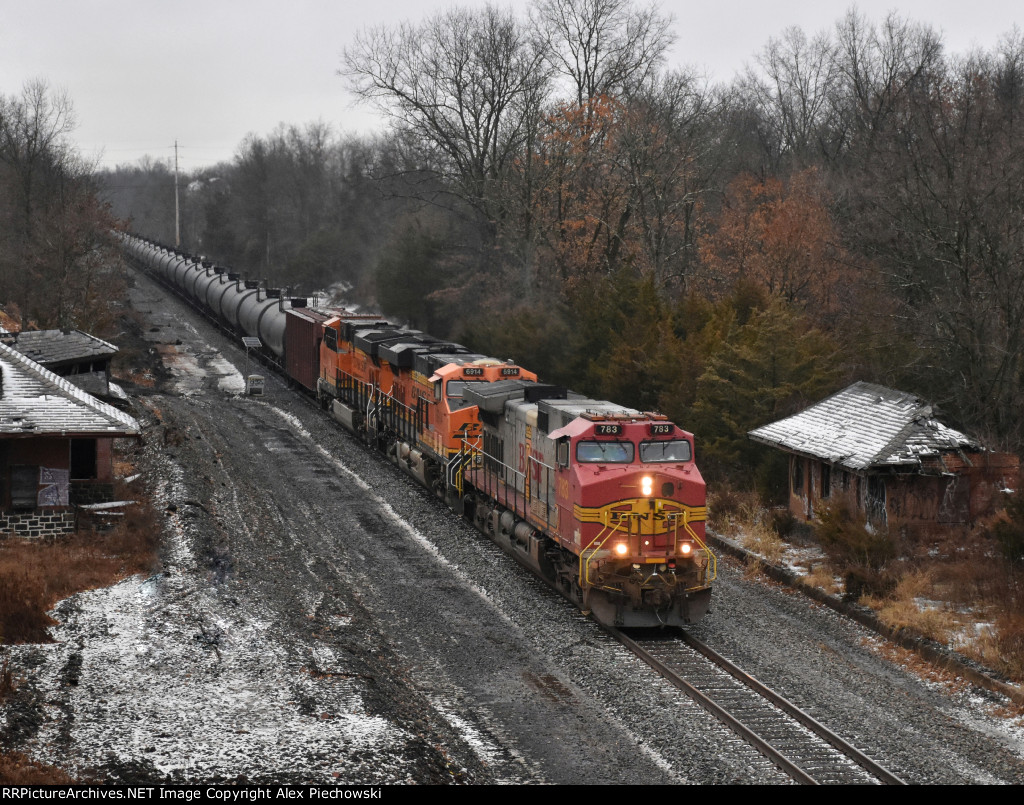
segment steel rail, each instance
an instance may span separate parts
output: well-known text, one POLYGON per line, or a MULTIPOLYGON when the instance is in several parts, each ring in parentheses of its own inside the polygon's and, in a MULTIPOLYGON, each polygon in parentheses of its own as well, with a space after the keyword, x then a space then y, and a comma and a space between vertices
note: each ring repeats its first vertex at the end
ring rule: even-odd
POLYGON ((864 753, 833 732, 800 708, 741 669, 733 663, 684 630, 680 630, 684 642, 721 668, 742 684, 759 694, 869 773, 888 785, 906 785, 903 780, 877 763, 864 753))
MULTIPOLYGON (((713 715, 740 737, 745 740, 782 771, 801 784, 816 785, 820 782, 790 758, 700 690, 686 680, 669 665, 656 657, 631 638, 615 628, 603 626, 604 630, 703 708, 713 715)), ((885 784, 906 784, 900 778, 885 769, 783 697, 768 688, 686 632, 680 629, 684 633, 683 642, 794 720, 827 743, 840 753, 885 784)))

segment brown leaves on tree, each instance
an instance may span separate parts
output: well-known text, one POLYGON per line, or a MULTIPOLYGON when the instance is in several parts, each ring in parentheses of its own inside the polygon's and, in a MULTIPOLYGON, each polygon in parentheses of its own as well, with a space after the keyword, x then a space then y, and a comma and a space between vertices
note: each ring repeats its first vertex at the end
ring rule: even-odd
POLYGON ((771 294, 814 311, 818 317, 827 317, 836 310, 837 301, 835 290, 841 278, 845 261, 827 203, 828 199, 814 168, 794 175, 787 183, 773 177, 761 181, 750 174, 739 176, 727 188, 725 205, 714 229, 700 240, 700 251, 704 264, 708 288, 716 294, 731 288, 739 279, 752 280, 771 294))

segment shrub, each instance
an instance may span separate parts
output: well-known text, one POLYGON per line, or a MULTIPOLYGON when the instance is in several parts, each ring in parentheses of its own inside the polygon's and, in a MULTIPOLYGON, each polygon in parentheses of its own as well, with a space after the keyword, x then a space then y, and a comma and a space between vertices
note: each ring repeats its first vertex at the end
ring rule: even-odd
POLYGON ((1016 494, 1008 497, 1005 509, 997 515, 988 527, 989 534, 995 539, 1006 559, 1014 564, 1024 564, 1024 496, 1016 494))
POLYGON ((783 509, 774 509, 771 513, 771 526, 780 537, 785 538, 793 534, 796 529, 798 523, 796 518, 788 508, 783 509))
POLYGON ((830 556, 845 565, 877 571, 888 561, 895 556, 895 547, 886 530, 877 530, 862 522, 843 504, 829 504, 819 507, 817 520, 814 524, 815 535, 830 556))
POLYGON ((778 534, 772 526, 762 521, 749 522, 745 527, 745 546, 771 564, 779 564, 784 556, 784 545, 778 534))
POLYGON ((756 467, 754 475, 754 486, 764 505, 769 506, 778 506, 788 504, 789 496, 789 456, 781 451, 772 449, 766 452, 756 467))
POLYGON ((719 484, 708 494, 708 516, 711 526, 717 530, 722 530, 736 519, 753 520, 753 514, 758 508, 756 497, 753 493, 739 491, 728 484, 719 484))

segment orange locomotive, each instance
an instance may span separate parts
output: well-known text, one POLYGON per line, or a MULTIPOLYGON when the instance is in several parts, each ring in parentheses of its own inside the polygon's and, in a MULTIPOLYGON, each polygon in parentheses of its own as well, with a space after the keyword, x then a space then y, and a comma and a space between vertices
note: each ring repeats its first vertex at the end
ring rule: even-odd
POLYGON ((643 413, 538 383, 535 373, 416 331, 399 328, 377 317, 306 307, 306 301, 241 279, 223 267, 140 238, 124 236, 124 249, 132 263, 154 275, 224 327, 255 340, 295 383, 312 392, 342 425, 380 450, 517 558, 550 580, 603 622, 626 626, 681 625, 694 622, 708 611, 716 560, 704 543, 705 485, 694 461, 693 436, 657 414, 643 413))
POLYGON ((378 321, 341 314, 325 322, 317 393, 334 418, 389 457, 519 559, 549 579, 600 620, 622 626, 684 625, 698 620, 708 611, 716 560, 704 543, 705 484, 693 460, 693 437, 659 415, 639 412, 537 383, 537 375, 511 363, 470 352, 464 347, 378 321))
POLYGON ((463 346, 438 339, 418 331, 403 329, 384 322, 366 322, 366 318, 341 314, 327 321, 320 347, 320 378, 316 389, 321 402, 344 427, 384 451, 392 460, 457 509, 460 502, 447 473, 453 457, 468 446, 480 447, 481 427, 475 406, 468 404, 464 395, 473 386, 511 378, 536 381, 536 375, 516 365, 470 352, 463 346))

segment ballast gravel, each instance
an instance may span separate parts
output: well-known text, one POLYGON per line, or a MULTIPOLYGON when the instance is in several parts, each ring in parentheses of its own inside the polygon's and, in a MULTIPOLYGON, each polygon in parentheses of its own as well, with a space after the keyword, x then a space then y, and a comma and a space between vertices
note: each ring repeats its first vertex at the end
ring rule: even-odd
MULTIPOLYGON (((124 782, 508 783, 512 784, 787 783, 780 772, 383 458, 361 445, 280 380, 269 375, 262 399, 241 395, 243 374, 254 371, 237 339, 221 334, 145 278, 138 278, 132 301, 145 323, 140 331, 162 358, 158 387, 145 393, 139 409, 149 424, 141 466, 165 515, 160 573, 76 596, 57 606, 53 645, 5 647, 19 687, 2 705, 3 744, 88 779, 124 782)), ((694 630, 703 639, 911 783, 1024 783, 1024 744, 1018 724, 997 712, 1003 703, 963 686, 928 684, 882 655, 877 636, 781 587, 744 576, 722 560, 711 615, 694 630)))

